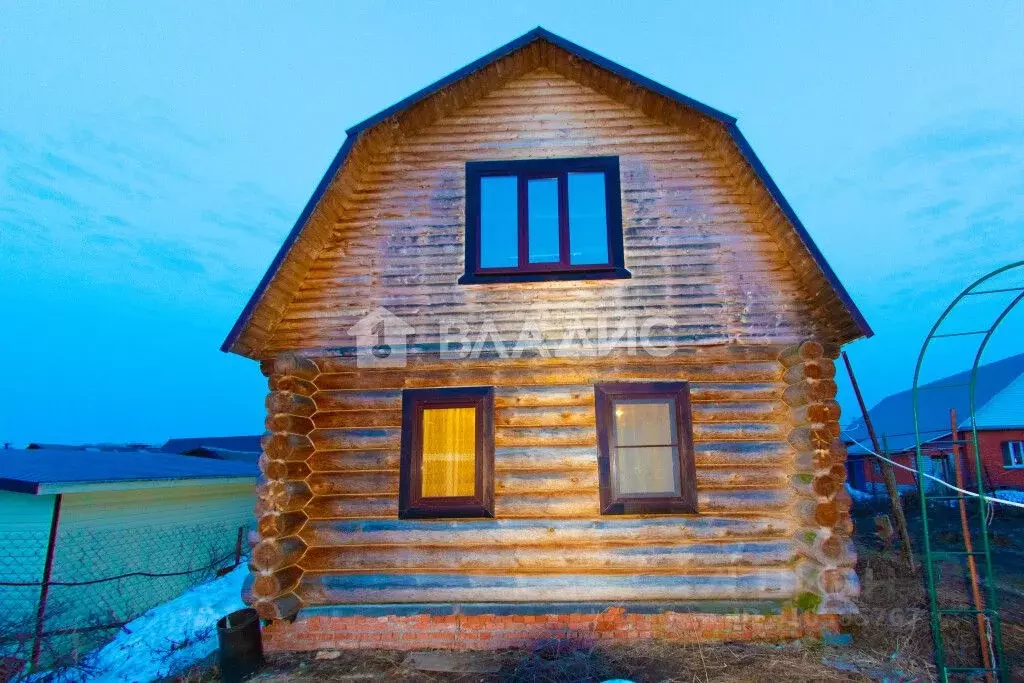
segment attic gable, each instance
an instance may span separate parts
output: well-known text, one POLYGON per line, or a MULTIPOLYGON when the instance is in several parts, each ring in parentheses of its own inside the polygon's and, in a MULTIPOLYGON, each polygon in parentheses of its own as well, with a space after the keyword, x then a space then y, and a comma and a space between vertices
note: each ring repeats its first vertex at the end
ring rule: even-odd
POLYGON ((345 213, 363 169, 375 155, 511 81, 537 69, 547 69, 604 94, 655 119, 680 128, 697 129, 713 144, 714 152, 732 167, 737 182, 750 188, 770 230, 789 253, 792 266, 806 292, 813 293, 811 308, 818 319, 826 321, 826 336, 839 343, 871 334, 869 327, 746 142, 731 117, 666 88, 544 30, 538 28, 350 129, 344 144, 221 349, 258 359, 317 254, 331 242, 334 226, 345 213))

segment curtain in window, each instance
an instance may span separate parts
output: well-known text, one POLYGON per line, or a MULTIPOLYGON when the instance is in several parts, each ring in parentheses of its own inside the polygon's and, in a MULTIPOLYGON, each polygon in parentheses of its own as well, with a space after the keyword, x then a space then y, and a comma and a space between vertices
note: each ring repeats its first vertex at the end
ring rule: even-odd
POLYGON ((471 496, 475 494, 476 424, 476 408, 472 407, 426 409, 423 411, 422 422, 423 455, 422 460, 422 497, 446 497, 471 496))
POLYGON ((617 488, 618 494, 655 494, 678 495, 679 489, 678 463, 676 453, 678 446, 675 421, 675 402, 667 399, 647 400, 620 400, 614 402, 616 451, 617 488))

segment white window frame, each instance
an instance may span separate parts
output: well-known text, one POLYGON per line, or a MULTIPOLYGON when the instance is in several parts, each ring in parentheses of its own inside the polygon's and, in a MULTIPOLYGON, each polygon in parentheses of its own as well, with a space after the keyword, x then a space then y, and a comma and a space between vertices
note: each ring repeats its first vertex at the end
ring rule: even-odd
POLYGON ((1004 441, 1004 469, 1024 469, 1024 441, 1020 440, 1004 441))

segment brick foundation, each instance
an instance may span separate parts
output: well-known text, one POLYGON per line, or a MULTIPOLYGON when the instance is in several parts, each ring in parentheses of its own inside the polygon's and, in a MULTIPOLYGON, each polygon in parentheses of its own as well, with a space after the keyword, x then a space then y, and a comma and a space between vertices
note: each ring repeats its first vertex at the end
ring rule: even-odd
POLYGON ((575 639, 588 642, 607 641, 620 643, 646 639, 661 639, 682 642, 714 642, 751 640, 778 641, 810 636, 819 638, 825 630, 838 631, 838 615, 821 615, 785 610, 777 614, 732 614, 664 612, 654 613, 629 612, 621 607, 612 607, 596 613, 517 615, 480 614, 353 616, 314 615, 300 618, 293 622, 275 621, 263 630, 264 647, 269 651, 356 648, 379 648, 409 650, 433 648, 446 649, 492 649, 524 647, 545 639, 575 639))

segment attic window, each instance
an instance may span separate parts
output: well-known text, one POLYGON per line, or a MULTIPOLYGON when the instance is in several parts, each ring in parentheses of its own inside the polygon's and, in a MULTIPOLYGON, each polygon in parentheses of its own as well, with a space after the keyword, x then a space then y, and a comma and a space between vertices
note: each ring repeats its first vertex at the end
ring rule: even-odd
POLYGON ((590 157, 586 158, 477 162, 466 163, 466 272, 459 281, 463 284, 558 279, 594 279, 631 277, 624 266, 618 157, 590 157))
POLYGON ((493 517, 493 387, 464 387, 436 389, 410 389, 403 391, 403 405, 399 492, 399 518, 455 517, 493 517))
POLYGON ((692 513, 697 511, 696 487, 688 386, 686 382, 627 382, 595 384, 595 401, 599 449, 598 462, 602 514, 692 513))

